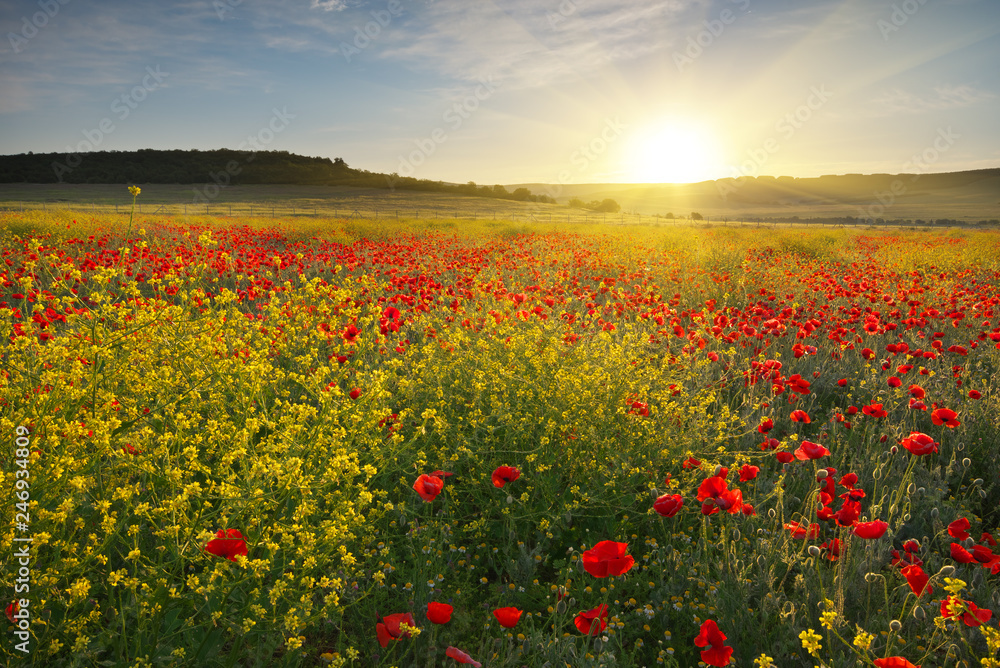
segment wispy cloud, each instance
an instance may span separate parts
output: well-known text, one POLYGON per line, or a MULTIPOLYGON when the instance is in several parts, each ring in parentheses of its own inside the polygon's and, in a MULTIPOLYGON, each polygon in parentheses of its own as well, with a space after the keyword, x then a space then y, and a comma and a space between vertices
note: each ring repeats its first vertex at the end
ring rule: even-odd
POLYGON ((670 0, 639 6, 620 0, 600 0, 585 3, 568 0, 543 4, 521 0, 505 4, 503 10, 488 0, 473 1, 443 0, 427 7, 380 52, 381 57, 403 63, 414 69, 426 70, 458 80, 471 81, 488 74, 500 80, 509 88, 532 88, 584 78, 609 63, 624 61, 664 48, 670 44, 671 36, 664 26, 675 25, 679 15, 692 3, 670 0))
POLYGON ((994 94, 967 84, 956 85, 942 84, 922 93, 918 93, 898 87, 890 88, 863 106, 864 114, 869 117, 882 117, 917 114, 968 107, 998 97, 994 94))

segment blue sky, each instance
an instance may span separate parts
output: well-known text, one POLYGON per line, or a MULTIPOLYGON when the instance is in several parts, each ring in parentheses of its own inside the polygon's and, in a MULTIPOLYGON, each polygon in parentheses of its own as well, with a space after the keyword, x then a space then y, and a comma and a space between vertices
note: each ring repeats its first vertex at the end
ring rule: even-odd
POLYGON ((498 183, 681 182, 742 175, 814 176, 833 173, 936 172, 1000 166, 1000 3, 993 0, 665 0, 637 3, 626 0, 313 0, 101 1, 0 1, 0 153, 189 148, 206 149, 252 145, 314 156, 343 157, 351 167, 456 182, 498 183))

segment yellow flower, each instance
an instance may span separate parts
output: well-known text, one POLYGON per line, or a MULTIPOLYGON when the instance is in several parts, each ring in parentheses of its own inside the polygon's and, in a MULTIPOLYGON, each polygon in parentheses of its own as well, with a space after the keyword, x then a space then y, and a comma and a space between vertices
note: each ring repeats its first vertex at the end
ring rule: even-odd
POLYGON ((133 196, 134 197, 138 196, 140 194, 141 190, 139 187, 135 186, 129 186, 128 190, 133 196))
POLYGON ((821 636, 815 633, 811 628, 800 633, 799 636, 803 646, 811 655, 818 656, 818 652, 821 648, 820 642, 821 636))
POLYGON ((864 631, 859 625, 857 628, 857 634, 852 643, 861 650, 866 651, 869 649, 874 639, 873 635, 864 631))
POLYGON ((763 652, 759 657, 754 660, 755 665, 758 668, 774 668, 773 657, 768 656, 763 652))

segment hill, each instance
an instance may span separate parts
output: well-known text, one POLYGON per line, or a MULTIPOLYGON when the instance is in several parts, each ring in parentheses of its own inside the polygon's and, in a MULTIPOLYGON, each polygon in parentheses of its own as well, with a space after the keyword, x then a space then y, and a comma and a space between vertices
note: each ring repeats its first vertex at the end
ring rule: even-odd
POLYGON ((830 175, 813 178, 773 177, 768 176, 725 179, 689 184, 587 184, 553 185, 537 183, 517 184, 536 192, 545 193, 562 203, 574 198, 588 201, 609 198, 616 200, 625 210, 651 215, 670 215, 687 218, 694 211, 714 220, 754 217, 769 219, 793 217, 895 219, 927 220, 945 218, 969 221, 1000 218, 1000 168, 931 174, 863 174, 830 175))
POLYGON ((502 185, 480 186, 474 183, 454 184, 353 169, 341 158, 306 157, 283 151, 241 151, 225 149, 207 151, 142 149, 137 151, 99 151, 76 154, 32 153, 0 156, 0 183, 49 184, 214 184, 218 186, 253 185, 341 186, 438 192, 531 202, 546 202, 550 199, 544 195, 538 196, 523 188, 508 192, 502 185))

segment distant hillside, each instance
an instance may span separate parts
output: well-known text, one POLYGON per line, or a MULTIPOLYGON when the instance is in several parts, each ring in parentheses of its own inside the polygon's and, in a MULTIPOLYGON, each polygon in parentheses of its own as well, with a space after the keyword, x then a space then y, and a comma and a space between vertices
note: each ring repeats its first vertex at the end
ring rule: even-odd
POLYGON ((0 183, 141 184, 181 184, 252 185, 256 184, 344 186, 441 192, 522 201, 549 202, 549 197, 533 195, 529 189, 521 188, 509 193, 502 185, 480 186, 472 182, 459 185, 350 168, 344 160, 302 156, 283 151, 241 151, 222 149, 208 151, 143 149, 136 151, 100 151, 75 154, 48 153, 36 154, 32 153, 0 156, 0 183))
POLYGON ((689 184, 587 184, 551 185, 538 183, 518 184, 535 192, 546 193, 560 203, 567 203, 573 198, 588 200, 614 199, 627 211, 642 213, 688 217, 693 211, 715 219, 755 216, 770 219, 799 215, 830 218, 917 219, 949 218, 968 221, 1000 218, 1000 168, 933 174, 852 174, 811 178, 775 177, 748 177, 742 180, 726 179, 689 184))

